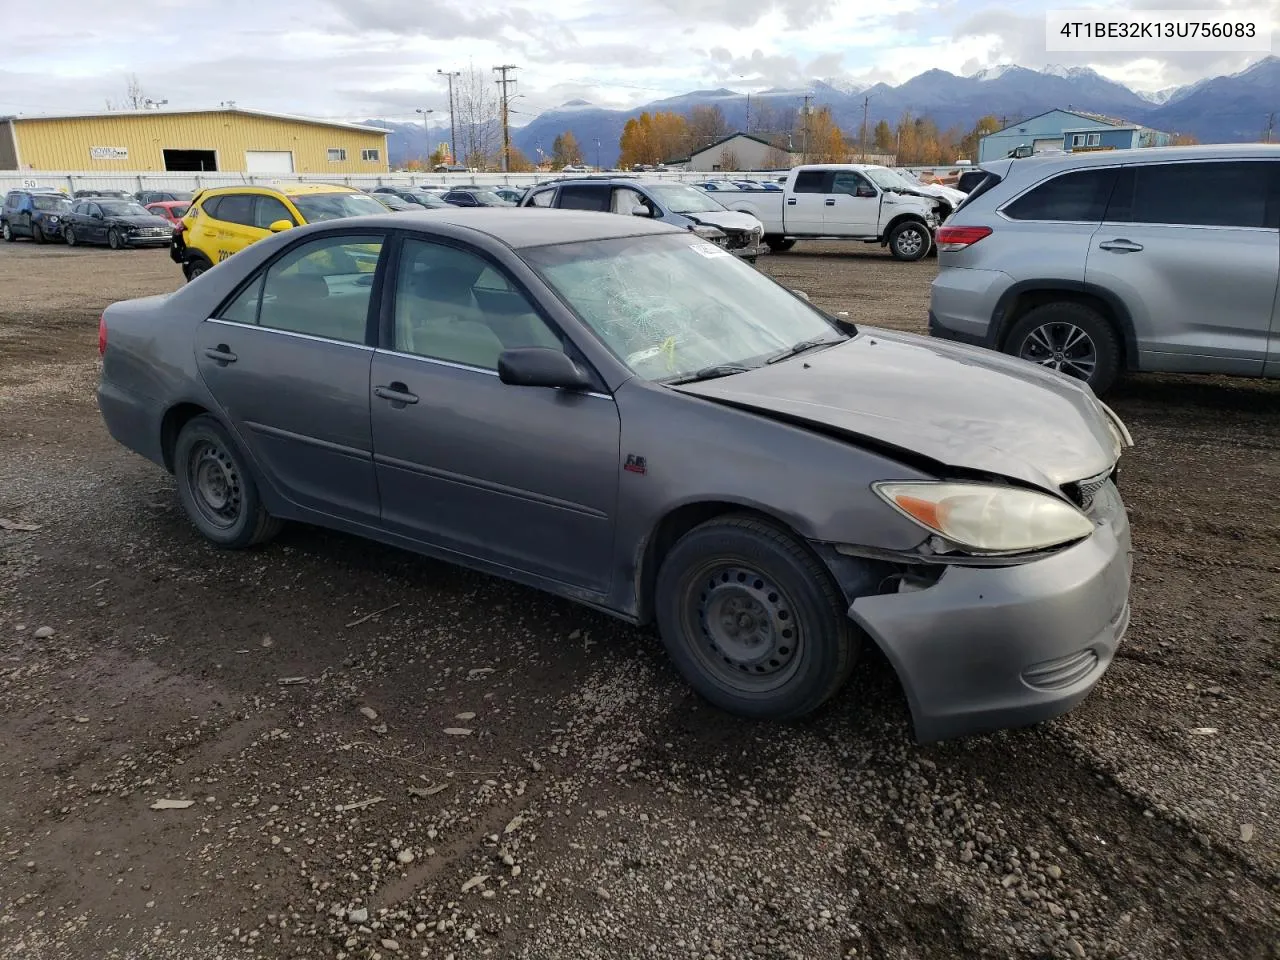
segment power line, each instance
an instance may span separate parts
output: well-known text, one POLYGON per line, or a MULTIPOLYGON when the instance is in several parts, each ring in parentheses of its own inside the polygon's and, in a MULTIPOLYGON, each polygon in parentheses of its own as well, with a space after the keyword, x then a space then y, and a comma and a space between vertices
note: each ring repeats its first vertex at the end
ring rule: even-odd
POLYGON ((501 87, 501 118, 503 145, 502 160, 502 172, 509 172, 510 164, 509 106, 509 98, 508 87, 516 82, 514 78, 508 78, 508 72, 518 69, 515 65, 508 64, 494 67, 493 71, 501 74, 501 78, 495 82, 501 87))

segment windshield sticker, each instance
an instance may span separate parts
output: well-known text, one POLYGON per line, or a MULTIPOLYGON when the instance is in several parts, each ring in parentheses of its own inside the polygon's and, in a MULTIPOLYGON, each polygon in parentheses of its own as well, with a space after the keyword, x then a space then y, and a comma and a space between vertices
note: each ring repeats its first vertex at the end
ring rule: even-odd
POLYGON ((690 248, 703 257, 710 258, 727 257, 732 255, 718 246, 706 241, 701 241, 697 243, 690 244, 690 248))

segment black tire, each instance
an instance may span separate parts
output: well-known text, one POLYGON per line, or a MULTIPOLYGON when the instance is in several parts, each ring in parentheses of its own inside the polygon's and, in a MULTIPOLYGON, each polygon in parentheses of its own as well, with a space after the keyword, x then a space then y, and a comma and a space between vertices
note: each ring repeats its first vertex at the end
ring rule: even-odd
POLYGON ((907 262, 917 261, 926 256, 933 245, 932 236, 926 224, 916 220, 904 220, 894 225, 890 230, 886 239, 890 252, 896 260, 907 262))
POLYGON ((68 226, 69 227, 64 228, 63 234, 65 243, 70 247, 74 247, 78 244, 78 239, 73 228, 68 226))
POLYGON ((183 264, 183 270, 187 280, 189 282, 211 269, 213 265, 207 258, 201 255, 193 255, 183 264))
POLYGON ((816 710, 842 687, 856 663, 860 635, 847 618, 843 596, 820 560, 783 528, 757 518, 738 515, 703 523, 680 539, 662 562, 655 589, 655 612, 662 640, 676 668, 697 693, 719 708, 749 718, 778 720, 796 718, 816 710))
POLYGON ((32 224, 32 237, 34 242, 38 244, 44 244, 48 242, 48 239, 42 227, 38 224, 32 224))
POLYGON ((1004 342, 1005 352, 1085 381, 1098 396, 1111 388, 1120 375, 1122 350, 1120 339, 1115 326, 1094 308, 1083 304, 1063 300, 1043 305, 1026 312, 1011 328, 1004 342))
POLYGON ((779 237, 766 237, 765 242, 771 252, 775 254, 784 253, 792 249, 796 242, 794 239, 787 239, 779 237))
POLYGON ((218 421, 208 415, 198 415, 184 425, 175 443, 173 461, 180 501, 187 515, 202 535, 218 546, 231 549, 242 549, 267 542, 279 532, 283 524, 266 511, 244 459, 234 442, 218 421))
POLYGON ((108 246, 113 250, 120 250, 124 248, 125 244, 119 232, 116 228, 111 228, 108 232, 108 246))
POLYGON ((6 242, 14 242, 16 238, 8 221, 4 221, 2 225, 0 225, 0 234, 6 242))

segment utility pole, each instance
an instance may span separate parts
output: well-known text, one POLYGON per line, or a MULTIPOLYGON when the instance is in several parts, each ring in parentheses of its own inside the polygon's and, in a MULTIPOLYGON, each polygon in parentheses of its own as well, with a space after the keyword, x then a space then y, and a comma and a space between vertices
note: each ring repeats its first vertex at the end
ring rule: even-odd
POLYGON ((594 141, 596 148, 596 166, 597 172, 601 172, 601 139, 596 137, 594 141))
POLYGON ((746 105, 745 128, 744 132, 750 134, 750 129, 751 105, 750 100, 750 92, 748 91, 746 95, 746 105))
POLYGON ((802 117, 803 121, 802 134, 802 163, 808 163, 809 128, 810 126, 810 102, 813 98, 812 95, 805 94, 803 98, 802 117))
POLYGON ((870 96, 864 96, 864 112, 862 124, 861 138, 862 152, 862 160, 866 163, 867 155, 868 112, 870 96))
POLYGON ((455 77, 461 77, 461 71, 445 71, 437 68, 437 74, 446 77, 448 82, 450 133, 450 150, 452 163, 457 164, 458 160, 456 146, 453 82, 455 77))
POLYGON ((1276 113, 1272 112, 1268 114, 1267 125, 1265 133, 1264 142, 1267 143, 1272 143, 1272 135, 1275 123, 1276 113))
POLYGON ((509 99, 508 86, 516 82, 514 78, 508 78, 508 73, 517 69, 515 65, 508 64, 494 67, 494 72, 500 73, 501 78, 495 82, 501 87, 501 120, 503 145, 502 162, 502 172, 509 172, 510 156, 509 118, 509 99))

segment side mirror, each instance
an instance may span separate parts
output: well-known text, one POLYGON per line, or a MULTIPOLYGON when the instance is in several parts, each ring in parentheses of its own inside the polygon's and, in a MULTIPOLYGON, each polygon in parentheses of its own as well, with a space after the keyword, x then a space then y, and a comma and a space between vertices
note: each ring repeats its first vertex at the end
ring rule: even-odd
POLYGON ((91 214, 92 218, 96 220, 100 220, 104 219, 104 215, 100 212, 95 212, 91 214))
POLYGON ((268 229, 275 234, 293 228, 291 220, 281 219, 271 223, 268 229))
POLYGON ((873 198, 877 196, 877 193, 875 189, 864 184, 857 187, 855 195, 860 198, 873 198))
POLYGON ((649 208, 643 205, 638 205, 632 206, 631 213, 633 216, 644 217, 651 217, 651 212, 649 208))
POLYGON ((578 391, 589 389, 592 385, 589 375, 561 350, 545 347, 525 347, 505 350, 499 355, 498 370, 500 381, 505 384, 518 386, 547 387, 578 391))

